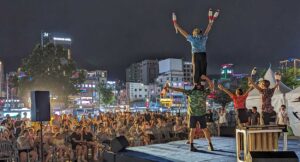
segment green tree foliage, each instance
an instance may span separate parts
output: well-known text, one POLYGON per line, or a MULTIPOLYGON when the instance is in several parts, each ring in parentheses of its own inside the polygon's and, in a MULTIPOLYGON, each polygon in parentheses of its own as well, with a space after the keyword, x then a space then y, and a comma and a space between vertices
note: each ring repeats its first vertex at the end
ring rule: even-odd
MULTIPOLYGON (((282 82, 288 86, 288 87, 295 88, 299 86, 300 86, 300 81, 296 79, 294 72, 294 68, 287 68, 287 69, 283 71, 282 76, 282 82)), ((299 75, 300 77, 300 69, 297 69, 296 73, 298 77, 299 75)))
POLYGON ((108 105, 113 103, 115 99, 115 98, 112 88, 106 86, 105 84, 101 83, 99 84, 97 89, 100 97, 100 103, 103 103, 104 105, 108 105))
POLYGON ((80 84, 85 80, 84 75, 82 71, 78 71, 75 63, 72 59, 68 59, 68 54, 67 49, 63 48, 62 46, 56 45, 50 43, 42 48, 39 44, 34 48, 32 52, 27 58, 23 59, 21 67, 19 68, 19 72, 25 73, 25 77, 19 80, 19 96, 28 97, 30 91, 37 90, 49 90, 53 96, 57 96, 58 102, 63 102, 67 105, 68 96, 72 94, 77 94, 78 90, 75 85, 80 84), (76 75, 74 78, 74 73, 76 75))
POLYGON ((215 100, 215 103, 222 105, 224 107, 233 100, 224 92, 219 90, 219 91, 216 92, 214 102, 215 100))

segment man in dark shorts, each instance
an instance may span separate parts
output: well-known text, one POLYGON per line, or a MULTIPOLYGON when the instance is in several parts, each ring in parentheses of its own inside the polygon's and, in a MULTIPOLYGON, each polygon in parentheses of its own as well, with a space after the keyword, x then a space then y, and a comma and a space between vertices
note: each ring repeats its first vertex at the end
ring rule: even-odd
POLYGON ((193 144, 193 140, 195 135, 196 125, 198 121, 204 134, 209 143, 209 145, 208 149, 212 151, 213 151, 213 146, 211 142, 210 133, 210 132, 207 127, 206 122, 206 99, 210 92, 210 90, 213 90, 213 84, 209 78, 202 74, 201 79, 202 79, 207 81, 209 85, 209 89, 205 89, 204 85, 199 84, 195 84, 194 88, 191 90, 187 90, 179 88, 170 87, 167 83, 165 88, 184 93, 188 96, 188 115, 190 119, 189 123, 190 131, 190 138, 189 136, 190 144, 190 151, 197 151, 193 144))
MULTIPOLYGON (((196 83, 200 83, 202 74, 203 75, 206 75, 207 66, 206 49, 206 43, 208 38, 208 34, 210 31, 212 27, 214 21, 209 21, 208 25, 204 33, 203 32, 201 29, 197 28, 194 29, 191 36, 190 34, 189 34, 177 24, 177 21, 174 21, 175 28, 178 30, 180 34, 186 38, 188 42, 190 42, 192 49, 192 54, 193 74, 193 82, 196 83)), ((219 13, 219 9, 217 12, 219 13)))

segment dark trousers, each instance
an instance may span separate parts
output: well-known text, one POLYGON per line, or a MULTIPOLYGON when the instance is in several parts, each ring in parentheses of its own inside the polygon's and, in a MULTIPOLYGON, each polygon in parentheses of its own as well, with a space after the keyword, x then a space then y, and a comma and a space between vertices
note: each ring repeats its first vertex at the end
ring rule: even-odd
POLYGON ((206 53, 204 52, 200 52, 202 53, 193 53, 192 56, 193 72, 193 82, 196 83, 200 83, 201 81, 201 77, 202 75, 206 75, 207 71, 207 62, 206 53))

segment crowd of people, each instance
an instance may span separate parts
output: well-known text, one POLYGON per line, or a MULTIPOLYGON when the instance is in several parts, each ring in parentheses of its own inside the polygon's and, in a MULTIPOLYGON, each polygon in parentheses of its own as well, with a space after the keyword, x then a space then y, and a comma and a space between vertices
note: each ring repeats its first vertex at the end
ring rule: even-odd
MULTIPOLYGON (((187 139, 188 133, 186 116, 172 115, 169 113, 156 113, 152 112, 142 113, 137 113, 121 112, 119 113, 101 113, 95 116, 91 114, 81 116, 80 118, 71 114, 66 114, 60 115, 54 114, 50 122, 43 122, 42 132, 43 140, 43 157, 46 162, 53 161, 54 157, 58 161, 66 161, 66 159, 75 159, 78 161, 98 160, 102 151, 109 149, 111 140, 119 136, 125 136, 131 146, 139 146, 157 143, 167 142, 173 140, 187 139)), ((39 156, 41 133, 40 124, 36 122, 31 122, 27 117, 21 118, 19 114, 15 119, 7 115, 5 120, 1 121, 0 141, 10 141, 15 145, 18 151, 21 162, 25 162, 29 156, 32 161, 36 161, 39 156)))
POLYGON ((47 162, 56 159, 55 161, 65 161, 65 159, 74 159, 85 162, 89 159, 97 161, 100 156, 99 152, 110 149, 111 140, 119 136, 125 136, 131 146, 139 146, 157 143, 168 142, 174 140, 179 140, 188 139, 191 146, 191 151, 197 150, 193 146, 193 138, 205 137, 209 143, 209 150, 213 150, 213 146, 210 137, 213 135, 220 136, 221 132, 220 128, 225 126, 266 125, 270 125, 274 124, 281 125, 288 125, 288 117, 285 104, 281 106, 280 110, 277 114, 271 104, 271 98, 278 84, 274 88, 269 88, 267 82, 263 82, 258 86, 250 80, 251 85, 245 93, 240 89, 237 89, 235 95, 221 85, 217 86, 232 98, 234 105, 234 110, 228 113, 225 107, 216 110, 206 109, 205 103, 206 95, 213 86, 212 82, 205 76, 201 77, 208 82, 209 88, 201 91, 197 89, 204 89, 202 85, 198 85, 196 89, 186 90, 167 86, 166 88, 177 91, 181 91, 189 96, 189 107, 187 115, 183 115, 177 114, 152 112, 138 113, 125 112, 113 113, 101 113, 98 115, 90 114, 79 117, 71 114, 53 115, 50 122, 44 122, 42 128, 39 123, 31 122, 25 113, 23 118, 19 115, 13 120, 8 114, 5 120, 1 121, 0 141, 9 141, 16 146, 21 162, 25 162, 29 157, 34 161, 42 157, 47 162), (257 111, 257 107, 252 107, 252 109, 246 109, 245 103, 248 93, 253 87, 259 90, 262 95, 262 115, 257 111), (192 113, 201 114, 193 117, 192 113), (41 135, 43 139, 43 143, 41 145, 41 135), (233 115, 236 121, 232 120, 233 115), (44 150, 41 154, 40 150, 44 150))
MULTIPOLYGON (((79 161, 86 161, 89 159, 97 160, 100 156, 100 152, 109 149, 110 141, 116 137, 121 136, 125 136, 131 146, 139 146, 158 143, 168 142, 174 140, 181 140, 188 139, 188 120, 187 116, 173 115, 169 113, 157 113, 153 112, 143 113, 134 113, 125 112, 121 113, 102 113, 97 116, 89 114, 80 118, 71 114, 53 115, 52 121, 43 123, 43 155, 46 162, 52 161, 54 157, 59 161, 64 161, 67 159, 76 159, 79 161)), ((19 152, 20 161, 25 162, 29 156, 33 161, 38 159, 40 144, 40 127, 39 123, 33 122, 29 119, 25 117, 21 119, 19 114, 14 120, 8 114, 5 120, 1 121, 0 141, 9 141, 16 145, 19 152)), ((215 110, 208 109, 206 118, 207 126, 213 136, 220 136, 220 127, 235 125, 234 116, 233 111, 228 112, 225 107, 215 110)), ((278 113, 274 112, 270 118, 269 123, 284 125, 288 125, 288 119, 285 105, 282 105, 278 113)), ((248 125, 260 125, 260 115, 256 107, 248 110, 248 125)), ((196 139, 204 136, 198 123, 195 133, 196 139)))

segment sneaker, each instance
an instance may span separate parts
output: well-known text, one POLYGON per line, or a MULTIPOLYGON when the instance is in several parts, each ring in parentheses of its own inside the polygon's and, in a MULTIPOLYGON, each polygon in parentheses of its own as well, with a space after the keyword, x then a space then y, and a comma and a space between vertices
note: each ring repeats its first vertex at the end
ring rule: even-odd
POLYGON ((208 150, 210 151, 214 151, 214 149, 212 143, 209 143, 208 150))

